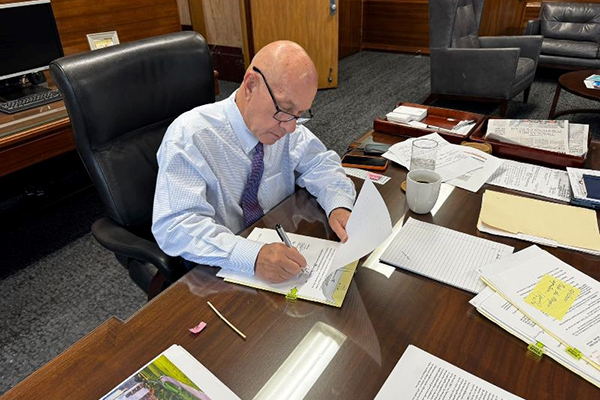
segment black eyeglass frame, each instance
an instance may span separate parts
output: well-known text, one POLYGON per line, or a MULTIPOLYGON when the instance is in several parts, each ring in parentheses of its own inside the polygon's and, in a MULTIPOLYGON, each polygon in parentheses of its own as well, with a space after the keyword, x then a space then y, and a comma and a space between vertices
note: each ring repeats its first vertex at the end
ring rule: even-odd
POLYGON ((263 73, 255 66, 253 66, 253 71, 257 72, 263 79, 264 82, 276 109, 276 111, 273 115, 274 119, 280 122, 289 122, 295 119, 297 124, 301 125, 309 121, 313 118, 313 114, 310 108, 308 111, 308 116, 298 116, 283 110, 279 107, 272 91, 263 73), (282 119, 276 117, 280 113, 290 116, 286 119, 282 119))

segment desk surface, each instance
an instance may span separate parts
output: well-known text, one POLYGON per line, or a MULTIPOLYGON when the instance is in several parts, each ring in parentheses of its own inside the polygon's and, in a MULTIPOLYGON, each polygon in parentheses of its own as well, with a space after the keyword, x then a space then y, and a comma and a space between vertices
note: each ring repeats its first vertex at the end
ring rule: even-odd
MULTIPOLYGON (((199 360, 242 399, 252 399, 274 375, 286 385, 292 380, 277 375, 276 371, 313 327, 329 325, 346 337, 338 351, 308 392, 306 399, 372 399, 376 394, 408 345, 413 344, 475 375, 528 400, 592 399, 599 397, 599 389, 547 357, 539 360, 529 355, 525 344, 478 313, 468 302, 474 296, 466 292, 402 270, 395 270, 389 278, 371 269, 358 268, 343 305, 340 309, 305 301, 289 303, 280 295, 227 283, 216 277, 217 268, 197 267, 126 321, 111 319, 7 393, 2 399, 98 399, 156 355, 174 343, 180 344, 199 360), (208 300, 249 337, 245 341, 219 320, 206 304, 208 300), (209 325, 199 336, 193 335, 186 330, 204 320, 209 325)), ((405 170, 394 165, 385 172, 393 179, 385 185, 376 185, 385 199, 394 223, 409 216, 477 236, 512 245, 518 250, 531 245, 525 242, 481 233, 475 229, 483 190, 475 194, 456 188, 445 197, 435 213, 419 216, 409 211, 399 186, 405 175, 405 170)), ((254 225, 269 228, 280 222, 287 231, 333 239, 334 235, 316 201, 301 189, 254 225)), ((551 253, 598 280, 600 276, 598 257, 566 250, 548 249, 551 253)), ((600 142, 592 142, 589 167, 600 170, 600 142)), ((308 357, 319 355, 316 344, 308 357)), ((376 140, 398 140, 377 135, 376 140)), ((357 180, 357 190, 363 181, 357 180)))

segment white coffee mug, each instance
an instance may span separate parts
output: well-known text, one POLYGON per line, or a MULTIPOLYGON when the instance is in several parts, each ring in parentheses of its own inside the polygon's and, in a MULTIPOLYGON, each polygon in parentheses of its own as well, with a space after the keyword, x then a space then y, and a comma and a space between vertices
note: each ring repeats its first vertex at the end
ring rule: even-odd
POLYGON ((430 212, 434 206, 438 198, 441 185, 441 176, 436 172, 429 170, 412 170, 407 174, 406 195, 407 202, 410 210, 418 214, 425 214, 430 212))

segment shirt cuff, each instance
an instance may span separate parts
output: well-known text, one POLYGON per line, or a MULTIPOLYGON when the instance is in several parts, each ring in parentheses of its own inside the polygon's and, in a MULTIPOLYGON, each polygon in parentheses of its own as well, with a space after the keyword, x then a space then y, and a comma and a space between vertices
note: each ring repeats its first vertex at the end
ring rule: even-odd
POLYGON ((354 199, 344 195, 337 195, 327 200, 326 204, 323 204, 322 206, 326 213, 328 217, 333 210, 337 208, 345 208, 352 211, 354 203, 354 199))
POLYGON ((229 261, 226 269, 234 270, 254 275, 254 269, 256 260, 259 252, 266 243, 263 243, 243 238, 240 238, 230 254, 229 261))

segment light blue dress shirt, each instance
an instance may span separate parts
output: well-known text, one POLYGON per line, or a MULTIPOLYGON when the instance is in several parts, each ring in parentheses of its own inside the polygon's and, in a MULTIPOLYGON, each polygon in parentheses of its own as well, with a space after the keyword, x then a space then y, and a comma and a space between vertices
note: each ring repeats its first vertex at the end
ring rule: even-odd
MULTIPOLYGON (((245 228, 241 202, 241 198, 251 167, 252 156, 258 140, 248 129, 236 104, 235 92, 228 98, 219 102, 198 107, 181 115, 169 126, 157 155, 159 168, 154 201, 152 231, 160 248, 169 255, 182 257, 193 262, 253 273, 256 259, 263 244, 234 235, 245 228)), ((294 132, 285 136, 274 144, 264 147, 264 171, 258 194, 259 202, 265 213, 294 192, 295 184, 305 188, 314 196, 328 215, 334 209, 340 207, 352 209, 356 193, 352 181, 347 178, 336 153, 326 149, 320 140, 304 126, 297 126, 294 132)))

